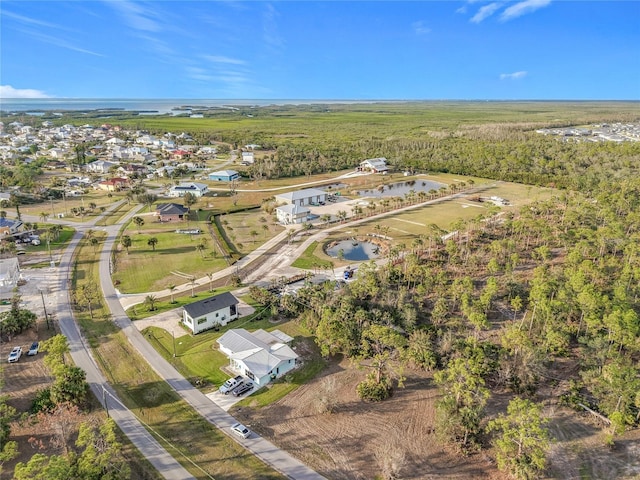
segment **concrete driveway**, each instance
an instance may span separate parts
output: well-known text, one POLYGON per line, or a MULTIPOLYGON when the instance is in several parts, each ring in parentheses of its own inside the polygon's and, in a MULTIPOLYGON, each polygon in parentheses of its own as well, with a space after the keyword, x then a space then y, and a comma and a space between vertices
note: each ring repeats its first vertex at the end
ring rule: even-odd
MULTIPOLYGON (((218 391, 206 394, 206 397, 210 399, 214 403, 223 410, 227 411, 236 403, 252 394, 259 389, 254 383, 253 389, 241 396, 236 397, 231 392, 227 395, 223 394, 218 391)), ((245 377, 245 381, 250 380, 245 377)))

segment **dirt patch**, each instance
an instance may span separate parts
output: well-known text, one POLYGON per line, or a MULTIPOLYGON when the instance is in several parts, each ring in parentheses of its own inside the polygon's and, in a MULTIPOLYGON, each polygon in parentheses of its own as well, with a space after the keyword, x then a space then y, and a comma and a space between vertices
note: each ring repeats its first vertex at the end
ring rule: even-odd
POLYGON ((368 373, 352 365, 348 360, 333 364, 320 376, 269 407, 258 410, 243 409, 235 414, 258 432, 309 465, 327 478, 357 480, 374 478, 392 463, 399 472, 398 478, 414 479, 437 478, 465 479, 476 478, 503 479, 486 455, 474 455, 466 457, 444 450, 435 436, 433 428, 435 415, 434 402, 437 396, 437 390, 428 374, 416 372, 408 374, 405 388, 396 390, 392 398, 382 403, 364 403, 357 396, 355 387, 368 373), (336 399, 332 413, 320 413, 319 399, 327 393, 336 399))

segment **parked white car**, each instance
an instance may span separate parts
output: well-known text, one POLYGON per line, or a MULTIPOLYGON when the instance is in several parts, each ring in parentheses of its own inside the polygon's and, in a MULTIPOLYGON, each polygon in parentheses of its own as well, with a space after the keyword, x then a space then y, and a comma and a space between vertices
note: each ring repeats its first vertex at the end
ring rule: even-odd
POLYGON ((8 357, 8 361, 9 363, 13 363, 18 362, 22 354, 22 347, 18 346, 15 346, 11 352, 8 357))
POLYGON ((225 381, 221 387, 219 388, 219 392, 227 395, 235 388, 241 385, 244 380, 242 376, 236 376, 225 381))
POLYGON ((230 427, 234 434, 246 439, 247 438, 251 435, 251 431, 245 426, 243 424, 237 423, 230 427))

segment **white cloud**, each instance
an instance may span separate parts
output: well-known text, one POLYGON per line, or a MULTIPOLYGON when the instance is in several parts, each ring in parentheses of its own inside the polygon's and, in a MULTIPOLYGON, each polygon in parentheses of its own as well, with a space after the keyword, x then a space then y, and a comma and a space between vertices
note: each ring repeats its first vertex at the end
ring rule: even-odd
POLYGON ((37 19, 17 14, 5 10, 1 12, 3 16, 13 19, 25 24, 36 25, 41 27, 58 28, 62 28, 55 24, 47 22, 37 19))
POLYGON ((523 78, 529 73, 526 71, 516 71, 518 72, 508 73, 504 73, 500 74, 500 80, 515 80, 523 78))
POLYGON ((548 6, 551 2, 551 0, 524 0, 513 5, 505 9, 501 15, 500 20, 504 22, 521 16, 526 14, 531 13, 541 8, 548 6))
POLYGON ((51 97, 42 91, 34 89, 17 89, 9 85, 0 85, 0 98, 49 98, 51 97))
POLYGON ((131 27, 136 30, 151 32, 158 32, 162 30, 161 25, 151 17, 157 17, 157 14, 149 8, 148 4, 136 3, 126 0, 120 0, 118 1, 111 1, 107 2, 110 6, 119 12, 122 16, 125 22, 131 27))
POLYGON ((417 21, 412 24, 412 27, 414 31, 417 35, 423 35, 427 34, 431 32, 431 29, 425 25, 423 21, 417 21))
POLYGON ((479 23, 494 14, 502 5, 502 4, 498 2, 494 2, 487 5, 481 7, 478 11, 470 20, 473 23, 479 23))
POLYGON ((214 63, 228 64, 239 65, 244 65, 247 63, 242 60, 224 56, 220 55, 204 55, 205 59, 214 63))
POLYGON ((272 4, 267 4, 263 16, 263 39, 266 44, 272 47, 279 48, 284 47, 284 41, 280 35, 277 20, 279 13, 272 4))

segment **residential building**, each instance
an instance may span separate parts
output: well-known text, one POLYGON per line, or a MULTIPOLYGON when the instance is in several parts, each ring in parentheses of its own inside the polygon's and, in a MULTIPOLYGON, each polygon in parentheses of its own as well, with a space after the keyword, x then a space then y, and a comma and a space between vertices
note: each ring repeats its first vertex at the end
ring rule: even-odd
POLYGON ((274 195, 275 200, 279 203, 300 205, 301 206, 323 204, 327 198, 327 193, 322 190, 311 188, 274 195))
POLYGON ((368 171, 374 173, 383 173, 388 171, 388 168, 386 164, 387 160, 383 157, 378 158, 368 159, 361 162, 358 169, 362 171, 368 171))
POLYGON ((17 233, 21 230, 23 226, 23 222, 19 220, 13 220, 5 217, 5 218, 0 217, 0 236, 13 235, 17 233))
POLYGON ((85 166, 86 171, 96 173, 102 173, 100 174, 108 173, 111 168, 118 165, 117 163, 110 162, 102 160, 97 160, 90 163, 85 166))
POLYGON ((233 170, 225 170, 221 171, 213 172, 208 175, 210 181, 215 181, 230 182, 238 179, 240 175, 237 171, 233 170))
POLYGON ((188 213, 190 208, 179 204, 173 203, 161 203, 157 204, 155 214, 158 218, 160 222, 183 221, 188 213))
POLYGON ((120 177, 115 177, 98 183, 98 188, 106 191, 111 192, 118 191, 129 186, 129 179, 120 177))
POLYGON ((255 163, 254 155, 253 151, 249 151, 247 152, 242 152, 242 159, 241 163, 245 165, 251 165, 255 163))
POLYGON ((232 370, 248 377, 258 386, 263 386, 295 368, 298 356, 288 344, 294 339, 278 330, 270 332, 261 329, 254 332, 249 332, 244 329, 232 329, 224 333, 217 341, 220 349, 229 359, 229 366, 232 370))
POLYGON ((310 209, 306 207, 298 205, 289 204, 280 206, 275 208, 277 220, 282 224, 286 225, 303 223, 307 220, 310 213, 310 209))
POLYGON ((169 189, 168 196, 174 198, 179 197, 183 197, 187 193, 191 193, 197 197, 201 197, 208 192, 208 186, 205 184, 193 182, 188 182, 186 183, 182 183, 169 189))
POLYGON ((213 328, 217 326, 225 326, 229 322, 238 318, 238 311, 237 306, 239 302, 231 293, 225 292, 185 306, 183 308, 183 323, 196 334, 213 328))

